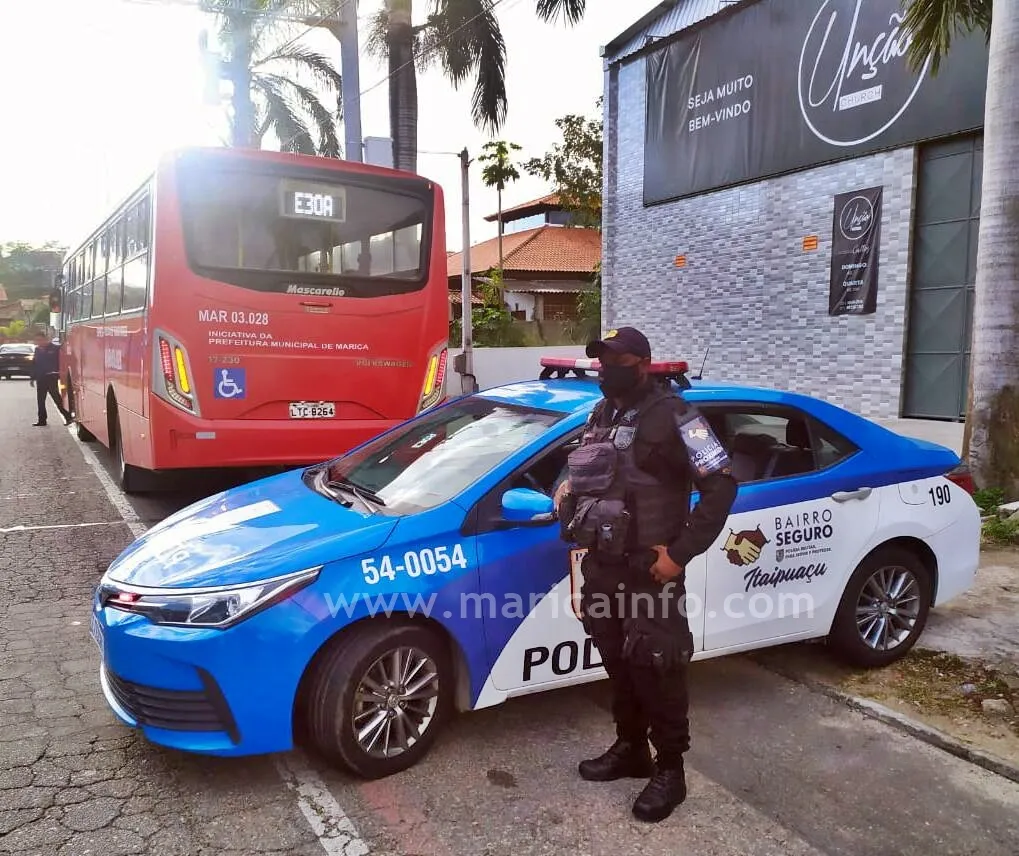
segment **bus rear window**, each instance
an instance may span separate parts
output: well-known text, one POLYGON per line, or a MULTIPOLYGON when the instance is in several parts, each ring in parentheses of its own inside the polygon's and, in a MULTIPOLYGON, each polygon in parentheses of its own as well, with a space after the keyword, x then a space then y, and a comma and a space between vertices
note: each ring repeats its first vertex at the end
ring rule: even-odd
POLYGON ((276 286, 263 277, 249 282, 230 280, 264 290, 284 290, 297 273, 319 281, 352 277, 378 281, 384 291, 383 281, 404 286, 423 282, 428 269, 427 239, 431 207, 429 197, 365 182, 372 179, 340 180, 320 176, 283 175, 205 166, 183 169, 181 183, 185 229, 191 263, 196 269, 287 274, 276 286))

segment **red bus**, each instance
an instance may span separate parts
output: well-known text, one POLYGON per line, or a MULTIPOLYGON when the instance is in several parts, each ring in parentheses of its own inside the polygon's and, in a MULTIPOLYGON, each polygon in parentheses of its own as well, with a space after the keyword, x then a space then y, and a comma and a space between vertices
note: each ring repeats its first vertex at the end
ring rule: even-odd
POLYGON ((82 440, 98 440, 111 450, 122 489, 133 492, 146 482, 146 472, 227 467, 299 466, 333 457, 442 400, 448 343, 448 304, 443 193, 435 183, 414 174, 346 161, 257 150, 186 148, 163 157, 151 177, 66 258, 61 280, 62 382, 82 440))

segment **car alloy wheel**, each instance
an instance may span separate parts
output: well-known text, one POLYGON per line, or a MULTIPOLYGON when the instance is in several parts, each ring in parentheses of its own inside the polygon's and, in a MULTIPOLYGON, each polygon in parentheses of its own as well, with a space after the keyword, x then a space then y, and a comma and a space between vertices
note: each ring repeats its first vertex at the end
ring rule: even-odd
POLYGON ((426 652, 414 647, 400 647, 387 652, 374 661, 362 677, 356 689, 352 714, 352 724, 359 744, 366 754, 379 758, 392 758, 405 752, 420 740, 433 721, 439 702, 439 671, 437 665, 426 652))
POLYGON ((843 660, 853 666, 871 668, 885 666, 907 655, 925 628, 933 598, 934 570, 921 557, 921 546, 911 547, 898 542, 878 547, 858 565, 847 582, 828 635, 828 643, 843 660))
POLYGON ((856 609, 857 626, 862 641, 871 648, 878 651, 887 652, 899 646, 909 638, 919 618, 921 586, 914 573, 906 567, 886 566, 874 572, 864 584, 860 593, 856 609))
POLYGON ((379 779, 412 767, 427 754, 455 710, 454 693, 456 677, 449 640, 438 630, 419 621, 397 618, 382 620, 377 618, 365 620, 334 637, 314 659, 299 699, 297 716, 301 723, 299 738, 324 759, 367 779, 379 779))

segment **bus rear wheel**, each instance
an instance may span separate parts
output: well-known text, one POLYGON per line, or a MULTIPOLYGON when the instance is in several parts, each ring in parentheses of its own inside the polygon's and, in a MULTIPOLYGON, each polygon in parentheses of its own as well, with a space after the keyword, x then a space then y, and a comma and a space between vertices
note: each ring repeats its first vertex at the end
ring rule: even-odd
POLYGON ((122 438, 122 429, 116 404, 112 402, 110 410, 110 449, 113 455, 115 468, 115 476, 118 486, 127 494, 137 493, 142 489, 140 474, 137 468, 127 463, 125 459, 122 438))
POLYGON ((71 378, 69 375, 66 380, 67 408, 73 415, 75 422, 76 435, 79 441, 84 442, 95 442, 96 436, 81 424, 71 378))

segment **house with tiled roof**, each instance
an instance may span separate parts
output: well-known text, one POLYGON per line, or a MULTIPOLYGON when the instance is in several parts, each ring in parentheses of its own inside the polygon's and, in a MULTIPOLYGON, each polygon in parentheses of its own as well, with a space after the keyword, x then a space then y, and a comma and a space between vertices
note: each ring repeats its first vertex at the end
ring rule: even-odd
MULTIPOLYGON (((598 229, 573 226, 571 215, 560 203, 555 193, 503 211, 503 279, 504 299, 514 318, 523 321, 547 321, 576 319, 578 295, 592 289, 595 270, 601 258, 601 233, 598 229)), ((496 237, 470 246, 471 274, 474 282, 483 281, 492 270, 499 267, 499 239, 496 237)), ((463 268, 462 252, 448 254, 447 268, 451 297, 458 311, 463 268)), ((484 217, 489 222, 498 222, 498 213, 484 217)))

